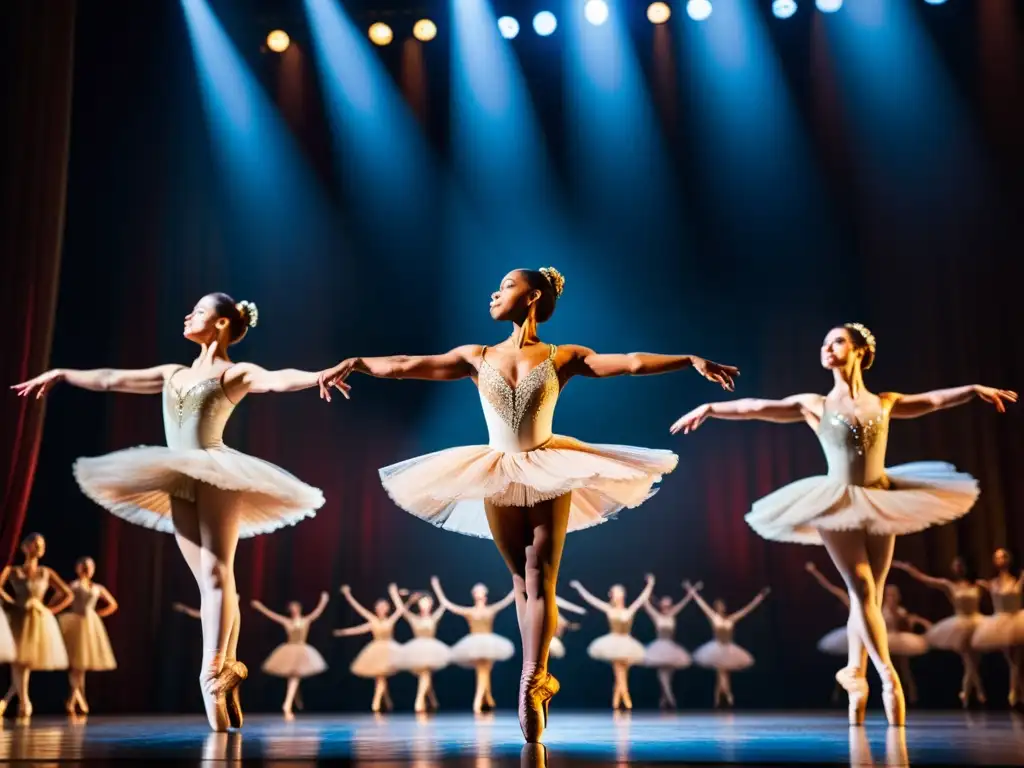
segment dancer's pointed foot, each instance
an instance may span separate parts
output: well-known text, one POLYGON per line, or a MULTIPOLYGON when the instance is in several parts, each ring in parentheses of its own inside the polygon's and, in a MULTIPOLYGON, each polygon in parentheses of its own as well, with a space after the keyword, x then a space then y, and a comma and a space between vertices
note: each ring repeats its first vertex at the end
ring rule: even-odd
POLYGON ((863 725, 865 719, 869 690, 866 678, 861 676, 858 669, 854 667, 845 667, 836 674, 835 679, 846 691, 848 695, 848 715, 850 725, 856 726, 863 725))
POLYGON ((200 686, 205 710, 211 729, 216 732, 226 732, 230 726, 227 710, 226 695, 227 681, 232 677, 232 673, 227 665, 223 665, 218 672, 209 671, 200 678, 200 686))
POLYGON ((240 683, 248 677, 248 670, 245 664, 235 659, 225 660, 224 670, 229 672, 225 680, 226 692, 225 690, 226 708, 230 726, 234 728, 242 728, 244 719, 240 698, 240 683))
POLYGON ((546 671, 538 669, 536 664, 524 664, 520 684, 518 708, 519 720, 524 739, 529 743, 539 743, 543 732, 545 723, 544 706, 545 699, 551 699, 545 687, 548 676, 546 671))
POLYGON ((899 678, 893 670, 882 676, 883 687, 882 692, 883 704, 890 727, 901 727, 905 726, 906 712, 906 704, 902 687, 899 678))

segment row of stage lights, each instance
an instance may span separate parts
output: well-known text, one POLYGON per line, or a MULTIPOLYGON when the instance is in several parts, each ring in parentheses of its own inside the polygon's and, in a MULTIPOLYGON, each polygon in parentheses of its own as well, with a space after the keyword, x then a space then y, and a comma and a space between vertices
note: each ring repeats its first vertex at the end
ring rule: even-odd
MULTIPOLYGON (((604 24, 610 15, 607 0, 586 0, 583 5, 583 13, 587 21, 596 26, 604 24)), ((558 24, 555 14, 547 10, 538 12, 532 19, 532 27, 538 36, 548 36, 556 31, 558 24)), ((685 8, 688 16, 695 21, 704 21, 713 14, 713 0, 687 0, 685 8)), ((368 28, 368 38, 378 46, 386 46, 394 40, 394 32, 390 26, 382 22, 375 22, 368 28)), ((413 27, 413 37, 422 42, 429 42, 435 38, 438 30, 436 24, 428 18, 417 20, 413 27)), ((671 8, 667 3, 658 1, 650 4, 646 12, 648 20, 654 25, 665 24, 671 16, 671 8)), ((279 54, 288 48, 291 40, 285 31, 275 29, 267 36, 267 48, 279 54)), ((788 19, 798 11, 798 0, 772 0, 772 11, 777 18, 788 19)), ((505 39, 512 39, 518 36, 521 28, 518 20, 511 16, 501 16, 497 22, 500 33, 505 39)), ((825 13, 835 13, 842 8, 844 0, 813 0, 817 9, 825 13)), ((942 5, 948 0, 923 0, 927 5, 942 5)))

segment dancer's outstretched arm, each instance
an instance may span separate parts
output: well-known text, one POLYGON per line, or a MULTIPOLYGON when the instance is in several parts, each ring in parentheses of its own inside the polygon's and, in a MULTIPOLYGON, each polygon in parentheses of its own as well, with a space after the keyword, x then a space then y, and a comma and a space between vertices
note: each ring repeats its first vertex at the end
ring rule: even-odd
POLYGON ((56 385, 63 382, 78 388, 101 392, 115 392, 135 394, 158 394, 162 391, 167 379, 183 366, 175 364, 166 364, 144 369, 120 369, 106 368, 87 370, 81 370, 58 368, 52 369, 30 380, 11 386, 19 396, 42 398, 56 385))
POLYGON ((321 397, 326 397, 331 387, 338 387, 353 373, 361 373, 379 378, 449 381, 472 377, 477 371, 475 361, 480 359, 483 347, 479 345, 463 345, 440 355, 415 356, 399 355, 383 357, 359 357, 346 359, 319 374, 321 397))
POLYGON ((579 581, 574 580, 569 583, 570 587, 576 589, 584 600, 586 602, 596 609, 601 611, 606 614, 612 609, 610 604, 597 598, 584 588, 579 581))
POLYGON ((513 589, 504 597, 490 606, 493 615, 496 615, 511 605, 515 599, 515 590, 513 589))
POLYGON ((599 378, 628 375, 656 375, 692 367, 703 377, 731 392, 734 388, 734 378, 739 375, 739 369, 733 366, 718 364, 694 355, 670 355, 639 352, 627 353, 597 353, 592 349, 578 345, 564 345, 558 348, 560 355, 568 355, 569 359, 560 365, 559 372, 564 381, 575 375, 599 378))
POLYGON ((893 561, 892 567, 903 571, 916 580, 928 586, 936 589, 940 589, 946 592, 950 597, 955 589, 955 584, 951 580, 927 575, 922 572, 910 563, 903 561, 893 561))
MULTIPOLYGON (((669 615, 675 617, 693 600, 692 596, 688 593, 669 610, 669 615)), ((703 582, 699 582, 693 586, 695 591, 699 592, 703 587, 703 582)))
POLYGON ((708 619, 713 621, 716 618, 721 618, 719 614, 704 600, 696 590, 695 586, 688 581, 684 581, 683 586, 687 591, 689 596, 696 602, 698 606, 708 619))
POLYGON ((270 610, 258 600, 252 600, 250 603, 252 607, 273 621, 283 626, 287 627, 290 622, 289 618, 281 614, 276 613, 270 610))
MULTIPOLYGON (((360 604, 352 595, 349 585, 345 584, 340 587, 340 592, 346 600, 358 614, 368 622, 374 621, 377 616, 360 604)), ((400 600, 396 605, 401 605, 400 600)))
POLYGON ((724 402, 706 403, 694 409, 681 417, 671 426, 670 431, 674 434, 682 433, 687 434, 697 429, 709 418, 729 420, 757 420, 778 423, 795 423, 804 422, 815 428, 820 418, 824 397, 816 394, 798 394, 779 400, 748 398, 724 402))
POLYGON ((450 602, 443 591, 438 577, 432 575, 431 580, 431 585, 438 599, 439 604, 454 614, 464 617, 468 617, 472 612, 470 608, 454 604, 450 602))
POLYGON ((74 598, 74 594, 68 585, 53 569, 43 566, 43 570, 49 574, 49 582, 55 593, 54 597, 54 601, 47 606, 51 612, 55 614, 59 613, 72 604, 74 598))
POLYGON ((399 590, 396 584, 393 583, 388 586, 388 591, 394 605, 395 609, 386 621, 393 627, 423 595, 415 591, 410 595, 407 590, 399 590), (403 604, 402 597, 403 593, 409 595, 403 604))
POLYGON ((195 619, 201 619, 201 612, 197 609, 191 607, 180 603, 172 603, 172 609, 195 619))
POLYGON ((770 588, 766 587, 744 607, 728 616, 728 619, 735 623, 746 617, 750 613, 759 606, 770 593, 770 588))
POLYGON ((332 634, 336 637, 345 637, 366 634, 372 631, 372 625, 368 622, 363 624, 347 628, 333 630, 332 634))
POLYGON ((628 606, 627 610, 630 617, 634 616, 641 606, 645 604, 650 598, 654 588, 655 582, 655 577, 651 574, 646 575, 646 583, 645 587, 635 600, 628 606))
POLYGON ((838 599, 847 607, 849 607, 849 597, 846 591, 834 585, 821 573, 813 562, 808 562, 805 567, 808 573, 812 575, 822 588, 823 588, 838 599))
POLYGON ((893 403, 890 413, 892 418, 910 419, 930 414, 937 411, 965 404, 976 397, 994 405, 999 413, 1005 413, 1007 403, 1016 403, 1018 399, 1017 392, 978 385, 968 385, 959 387, 909 395, 897 393, 887 393, 881 396, 892 399, 893 403))
POLYGON ((100 618, 105 618, 113 614, 119 609, 119 605, 116 600, 108 590, 101 585, 95 585, 99 588, 100 597, 105 603, 104 607, 96 612, 100 618))
MULTIPOLYGON (((228 368, 224 375, 223 385, 228 396, 233 402, 248 394, 275 392, 279 393, 294 392, 318 387, 320 371, 307 371, 295 369, 285 369, 269 371, 254 363, 237 363, 228 368)), ((341 381, 336 389, 348 400, 351 386, 341 381)), ((320 395, 330 402, 330 390, 320 395)))
POLYGON ((556 596, 556 604, 560 609, 580 615, 586 615, 586 609, 560 597, 556 596))
POLYGON ((309 623, 312 623, 318 619, 323 613, 329 601, 329 594, 324 590, 320 595, 319 602, 315 609, 304 617, 309 623))

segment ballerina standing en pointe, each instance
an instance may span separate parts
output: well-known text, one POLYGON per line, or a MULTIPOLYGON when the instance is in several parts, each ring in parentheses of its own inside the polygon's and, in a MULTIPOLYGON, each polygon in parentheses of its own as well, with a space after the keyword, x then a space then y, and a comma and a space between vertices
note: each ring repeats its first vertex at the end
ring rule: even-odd
POLYGON ((648 498, 654 485, 676 466, 677 457, 669 451, 584 443, 552 432, 552 422, 559 393, 573 376, 601 377, 664 373, 690 367, 729 390, 737 370, 689 355, 599 354, 579 345, 553 346, 540 341, 538 325, 549 319, 564 288, 564 277, 552 267, 539 270, 519 269, 507 274, 491 297, 490 313, 493 320, 513 323, 512 337, 495 346, 466 345, 440 355, 348 359, 322 374, 322 392, 356 372, 384 378, 441 380, 472 379, 477 385, 489 435, 489 445, 452 448, 381 469, 382 484, 398 506, 446 530, 492 538, 511 572, 524 654, 519 697, 520 724, 526 741, 538 741, 546 724, 548 705, 560 686, 548 670, 549 646, 557 624, 555 589, 566 533, 598 524, 625 507, 636 507, 648 498))
POLYGON ((946 463, 922 462, 887 468, 885 458, 890 418, 915 418, 981 398, 1003 412, 1006 402, 1017 402, 1015 392, 974 385, 910 395, 889 392, 876 395, 865 389, 863 373, 875 359, 875 337, 862 324, 852 323, 830 330, 820 350, 821 365, 833 373, 833 388, 827 395, 799 394, 780 400, 745 399, 729 402, 704 404, 680 418, 671 428, 672 433, 693 431, 710 418, 808 424, 815 431, 828 463, 828 474, 797 481, 757 501, 745 519, 758 534, 769 540, 824 545, 847 587, 851 606, 848 628, 852 657, 859 656, 862 663, 841 669, 836 678, 848 692, 851 724, 863 723, 867 699, 866 649, 882 681, 884 706, 890 724, 901 727, 905 722, 905 701, 900 681, 890 656, 880 603, 897 535, 908 534, 961 517, 971 509, 978 495, 977 481, 946 463))
POLYGON ((471 632, 451 647, 451 660, 459 666, 474 668, 476 672, 476 686, 473 703, 473 713, 480 714, 485 708, 494 709, 496 705, 491 691, 491 673, 494 663, 507 660, 514 655, 515 648, 511 641, 493 632, 494 618, 515 601, 515 593, 511 590, 504 598, 493 604, 487 604, 488 590, 484 584, 476 584, 471 592, 474 603, 471 607, 458 606, 450 602, 443 591, 437 576, 431 578, 431 584, 440 603, 450 612, 466 619, 471 632))
POLYGON ((716 683, 714 695, 714 706, 718 707, 723 700, 728 707, 734 706, 734 698, 731 688, 731 673, 749 668, 755 663, 750 653, 733 642, 734 629, 737 623, 760 605, 771 591, 766 587, 743 608, 728 615, 726 605, 722 599, 716 599, 711 606, 699 595, 696 587, 684 581, 684 586, 710 621, 713 634, 713 639, 699 647, 693 654, 694 661, 700 666, 716 670, 716 683))
POLYGON ((21 550, 24 558, 21 566, 5 566, 0 574, 0 599, 10 607, 11 628, 17 652, 11 668, 12 684, 0 703, 0 717, 4 714, 12 698, 18 696, 18 717, 29 718, 34 713, 28 688, 31 671, 47 671, 68 669, 68 658, 58 622, 55 615, 68 606, 74 598, 71 589, 52 569, 39 563, 47 548, 42 534, 32 533, 21 542, 21 550), (51 588, 55 593, 53 601, 48 605, 44 599, 51 588), (4 589, 9 582, 12 587, 13 597, 4 589))
POLYGON ((357 676, 375 680, 375 689, 370 710, 377 714, 383 708, 390 711, 394 707, 388 689, 388 679, 398 671, 398 658, 401 652, 401 645, 393 640, 394 628, 397 622, 405 613, 408 607, 421 596, 413 594, 407 602, 403 601, 397 585, 391 584, 388 589, 394 608, 385 600, 377 600, 372 613, 355 600, 348 585, 342 585, 340 591, 350 605, 366 621, 362 625, 334 630, 335 637, 346 637, 369 633, 373 639, 357 656, 350 666, 350 671, 357 676))
POLYGON ((645 588, 631 604, 627 605, 625 587, 617 584, 610 587, 608 603, 598 599, 583 587, 579 581, 571 581, 570 586, 578 591, 583 600, 607 616, 610 632, 592 641, 587 651, 591 658, 611 664, 614 677, 612 708, 617 711, 621 707, 631 711, 633 707, 628 685, 628 673, 631 666, 644 663, 646 649, 630 634, 636 613, 649 599, 654 587, 655 580, 653 575, 647 575, 645 588))
MULTIPOLYGON (((676 671, 690 667, 693 663, 689 653, 675 641, 676 627, 676 616, 694 599, 688 594, 675 604, 669 596, 660 597, 657 609, 649 598, 644 604, 644 608, 656 628, 657 638, 645 648, 644 666, 656 669, 661 691, 659 706, 664 709, 677 709, 677 703, 672 690, 672 679, 676 671)), ((703 586, 699 582, 694 589, 699 591, 703 586)))
POLYGON ((66 648, 69 662, 69 697, 66 703, 67 714, 73 715, 77 712, 88 715, 89 709, 85 694, 85 680, 87 671, 112 671, 117 665, 103 620, 118 610, 117 602, 106 588, 92 581, 97 566, 91 557, 82 557, 76 563, 75 568, 77 579, 70 584, 73 600, 69 609, 58 617, 66 648), (103 606, 97 610, 97 604, 102 600, 103 606))
POLYGON ((140 370, 99 369, 88 371, 55 369, 14 387, 21 396, 43 397, 58 382, 94 391, 160 395, 167 447, 139 447, 76 461, 73 473, 86 496, 128 522, 173 534, 200 590, 204 649, 199 681, 208 721, 216 732, 241 725, 242 717, 237 689, 248 670, 237 658, 239 616, 233 563, 239 539, 267 533, 314 515, 323 502, 323 494, 274 465, 224 446, 222 435, 235 406, 249 393, 293 392, 317 386, 317 374, 291 369, 271 372, 251 363, 233 363, 228 356, 229 346, 240 341, 257 321, 257 308, 250 302, 236 302, 224 293, 213 293, 202 298, 184 319, 183 336, 201 347, 191 366, 168 364, 140 370))
POLYGON ((307 642, 310 625, 322 615, 328 603, 329 597, 327 592, 322 592, 318 604, 310 614, 303 616, 301 604, 295 600, 288 603, 288 617, 270 610, 258 600, 251 601, 252 607, 285 629, 287 636, 286 642, 278 646, 264 662, 262 669, 266 674, 287 679, 286 693, 282 708, 286 720, 294 719, 293 707, 302 679, 323 673, 328 666, 320 653, 307 642))
POLYGON ((560 611, 566 611, 580 615, 586 615, 586 610, 582 607, 556 596, 556 605, 558 609, 558 616, 555 631, 550 643, 549 656, 558 659, 564 658, 566 651, 562 638, 567 631, 577 631, 581 625, 570 621, 560 611))
POLYGON ((978 580, 977 585, 989 591, 993 606, 993 614, 982 619, 973 635, 972 644, 974 649, 982 652, 999 651, 1003 653, 1009 668, 1008 704, 1012 707, 1024 701, 1024 570, 1018 576, 1011 573, 1012 558, 1007 549, 999 548, 993 555, 993 564, 998 574, 990 580, 978 580))
POLYGON ((403 616, 413 631, 414 638, 402 645, 398 658, 398 669, 409 672, 417 676, 418 684, 414 707, 415 713, 423 713, 427 711, 428 705, 436 711, 439 706, 433 686, 433 674, 448 666, 451 661, 451 648, 436 638, 437 623, 447 610, 443 604, 434 611, 434 599, 429 595, 421 594, 416 602, 418 614, 407 610, 403 616))
POLYGON ((942 590, 953 605, 955 614, 932 625, 925 633, 925 638, 930 647, 957 652, 960 656, 964 669, 959 697, 964 708, 969 707, 972 689, 979 704, 984 704, 986 699, 980 675, 978 654, 972 647, 972 639, 978 626, 984 618, 980 611, 981 588, 967 577, 966 565, 961 557, 955 557, 951 566, 952 579, 938 578, 926 575, 908 562, 893 561, 893 567, 903 571, 916 580, 930 587, 942 590))

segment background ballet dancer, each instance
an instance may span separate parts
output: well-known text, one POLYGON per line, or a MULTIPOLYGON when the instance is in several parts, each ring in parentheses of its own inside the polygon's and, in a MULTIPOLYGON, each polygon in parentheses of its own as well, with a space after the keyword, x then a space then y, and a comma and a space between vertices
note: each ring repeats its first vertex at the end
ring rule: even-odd
MULTIPOLYGON (((211 293, 201 299, 184 319, 183 336, 201 347, 192 365, 166 364, 140 370, 97 369, 89 371, 54 369, 12 388, 21 396, 41 398, 60 381, 86 390, 161 395, 167 447, 136 447, 99 457, 79 459, 74 466, 75 479, 87 497, 131 523, 173 534, 200 590, 203 659, 199 682, 209 724, 215 732, 242 725, 242 715, 236 690, 249 671, 237 658, 239 616, 233 563, 239 538, 264 534, 314 515, 324 501, 322 493, 272 464, 225 447, 221 437, 235 407, 248 394, 301 391, 317 385, 317 374, 291 369, 271 372, 251 363, 232 363, 227 351, 258 323, 257 305, 247 301, 236 302, 224 293, 211 293)), ((347 385, 339 390, 347 397, 347 385)))
POLYGON ((716 670, 716 682, 714 694, 714 706, 718 708, 723 700, 731 708, 734 704, 734 697, 731 687, 731 673, 752 667, 754 660, 750 653, 733 642, 735 625, 761 604, 771 591, 767 586, 743 608, 731 614, 726 613, 727 607, 723 600, 717 598, 711 606, 704 601, 694 585, 684 581, 683 586, 709 620, 713 634, 713 639, 699 647, 693 654, 694 661, 700 666, 716 670))
POLYGON ((407 610, 403 616, 413 631, 414 639, 402 644, 398 658, 398 668, 413 674, 417 677, 418 683, 414 707, 415 713, 425 713, 429 706, 436 710, 440 707, 433 687, 433 674, 448 666, 451 661, 451 648, 436 638, 437 623, 447 610, 444 605, 440 605, 435 612, 433 598, 428 594, 421 593, 416 603, 417 612, 407 610))
MULTIPOLYGON (((859 642, 855 644, 855 648, 851 653, 851 646, 849 642, 850 626, 844 625, 829 632, 818 641, 816 648, 824 654, 848 658, 848 666, 861 664, 862 649, 863 645, 859 642)), ((850 603, 847 591, 832 584, 820 571, 814 563, 809 561, 804 565, 808 573, 828 592, 838 599, 844 606, 849 614, 850 603)), ((842 688, 838 680, 834 680, 833 702, 838 699, 838 695, 842 688)))
POLYGON ((24 719, 31 718, 33 710, 29 689, 31 671, 47 671, 68 669, 68 659, 61 631, 55 615, 72 603, 73 595, 67 584, 51 569, 40 562, 45 553, 46 545, 44 537, 38 533, 31 533, 21 542, 22 566, 5 566, 0 574, 0 599, 10 607, 10 621, 17 652, 16 658, 11 665, 12 684, 0 703, 0 718, 4 713, 13 697, 18 696, 18 716, 24 719), (49 605, 45 602, 47 594, 52 588, 54 595, 49 605), (12 596, 6 590, 7 583, 11 584, 12 596))
POLYGON ((440 603, 450 612, 466 619, 469 626, 469 633, 451 647, 451 661, 460 666, 473 668, 476 672, 476 684, 472 710, 479 715, 485 708, 492 709, 496 707, 491 688, 491 673, 495 662, 509 660, 514 654, 515 648, 511 641, 493 632, 493 626, 496 616, 515 601, 514 589, 494 604, 487 604, 488 590, 485 585, 478 583, 470 590, 474 605, 467 607, 454 604, 447 598, 437 577, 432 576, 431 585, 440 603))
POLYGON ((887 585, 883 594, 882 612, 886 625, 889 647, 906 690, 907 700, 913 704, 917 703, 918 697, 916 682, 912 674, 909 658, 926 654, 929 649, 927 641, 923 635, 912 632, 916 626, 926 631, 932 626, 932 622, 908 611, 901 605, 901 592, 896 585, 887 585))
POLYGON ((930 587, 943 591, 954 607, 954 614, 932 625, 924 635, 930 647, 955 652, 960 656, 963 666, 962 682, 959 697, 964 708, 969 706, 972 690, 978 703, 984 704, 986 700, 978 665, 978 654, 972 647, 972 638, 983 617, 980 611, 981 587, 967 578, 966 564, 961 557, 955 557, 951 565, 952 580, 927 575, 909 563, 895 560, 892 567, 903 571, 916 580, 930 587))
POLYGON ((577 631, 581 625, 570 621, 560 612, 564 610, 579 615, 586 615, 586 610, 582 607, 574 604, 556 595, 556 605, 559 610, 555 632, 552 638, 549 650, 549 656, 559 659, 564 658, 566 651, 562 638, 567 631, 577 631))
MULTIPOLYGON (((972 385, 911 395, 889 392, 876 395, 865 389, 863 371, 869 369, 876 355, 876 337, 860 323, 851 323, 829 330, 820 351, 820 364, 833 374, 833 387, 827 395, 799 394, 781 400, 743 399, 731 402, 703 404, 682 417, 670 428, 673 433, 689 434, 710 418, 807 424, 814 430, 828 462, 828 475, 801 479, 757 501, 745 519, 765 539, 810 544, 823 543, 848 588, 851 606, 850 645, 863 642, 883 684, 883 702, 889 724, 899 726, 905 724, 905 700, 899 678, 890 656, 880 602, 894 550, 895 537, 956 519, 971 510, 979 492, 975 479, 941 462, 921 462, 886 468, 885 459, 890 418, 914 418, 966 403, 977 397, 994 405, 999 413, 1018 398, 1015 392, 977 385, 972 385)), ((837 678, 849 694, 851 723, 863 723, 868 693, 865 661, 840 670, 837 678)))
POLYGON ((512 324, 512 336, 493 347, 466 344, 441 355, 351 358, 322 373, 322 392, 356 372, 384 378, 442 380, 475 379, 489 434, 489 445, 452 448, 381 469, 383 486, 398 506, 442 528, 493 539, 513 577, 523 652, 519 699, 520 726, 526 742, 539 741, 547 722, 550 701, 561 686, 548 670, 549 646, 557 624, 556 586, 566 533, 597 524, 622 509, 643 503, 662 476, 674 469, 677 459, 672 452, 621 446, 587 444, 552 432, 553 416, 561 390, 573 376, 603 377, 665 373, 692 367, 704 377, 730 390, 738 370, 689 355, 600 354, 580 345, 555 346, 540 342, 537 327, 551 317, 566 282, 553 266, 538 270, 518 269, 507 274, 491 297, 491 319, 512 324))
POLYGON ((634 601, 627 606, 625 588, 617 583, 609 589, 609 601, 605 602, 595 597, 577 580, 570 581, 570 587, 578 591, 583 600, 607 616, 610 632, 590 642, 587 651, 591 658, 609 663, 612 667, 614 678, 612 701, 613 710, 619 709, 632 710, 633 706, 629 690, 628 675, 631 666, 644 663, 645 647, 630 635, 636 612, 650 599, 655 583, 654 575, 647 574, 645 587, 634 601))
POLYGON ((85 691, 86 672, 91 671, 112 671, 117 665, 103 620, 118 610, 118 603, 105 587, 92 581, 97 567, 92 557, 82 557, 76 562, 75 569, 77 578, 70 584, 73 600, 68 610, 58 617, 68 656, 69 676, 69 696, 66 702, 66 710, 69 715, 90 713, 85 691), (97 609, 100 600, 104 605, 97 609))
MULTIPOLYGON (((656 669, 661 691, 659 707, 666 709, 677 709, 677 703, 672 690, 672 680, 675 672, 689 667, 692 663, 692 657, 682 646, 675 642, 676 624, 676 617, 693 599, 687 594, 679 601, 674 603, 671 597, 662 595, 656 608, 650 598, 644 603, 644 607, 656 630, 656 639, 645 648, 644 666, 656 669)), ((699 591, 704 585, 699 582, 694 587, 699 591)))
POLYGON ((286 693, 282 708, 286 720, 294 719, 293 707, 302 679, 320 674, 328 668, 321 654, 307 642, 310 625, 322 615, 329 601, 328 592, 322 592, 317 607, 307 615, 303 615, 301 604, 296 601, 288 602, 288 617, 270 610, 258 600, 251 601, 252 607, 284 628, 287 634, 286 642, 278 646, 265 661, 262 667, 264 673, 287 679, 286 693))
POLYGON ((398 659, 402 646, 393 639, 395 625, 408 609, 422 595, 416 594, 409 597, 407 602, 403 602, 401 593, 395 583, 388 586, 388 592, 394 607, 386 600, 377 600, 372 613, 352 597, 350 585, 341 585, 340 592, 356 612, 365 620, 364 624, 333 631, 335 637, 346 637, 369 633, 373 639, 360 652, 350 666, 350 670, 354 675, 375 680, 375 688, 370 710, 376 714, 383 708, 390 711, 394 707, 388 688, 388 679, 398 671, 398 659))
POLYGON ((982 619, 977 628, 972 639, 974 649, 982 652, 1001 651, 1009 667, 1008 702, 1011 708, 1024 700, 1024 665, 1021 660, 1024 655, 1024 594, 1024 570, 1017 576, 1011 572, 1012 558, 1008 550, 1001 548, 994 552, 992 561, 997 573, 991 580, 980 580, 976 583, 990 594, 993 606, 993 614, 982 619))

